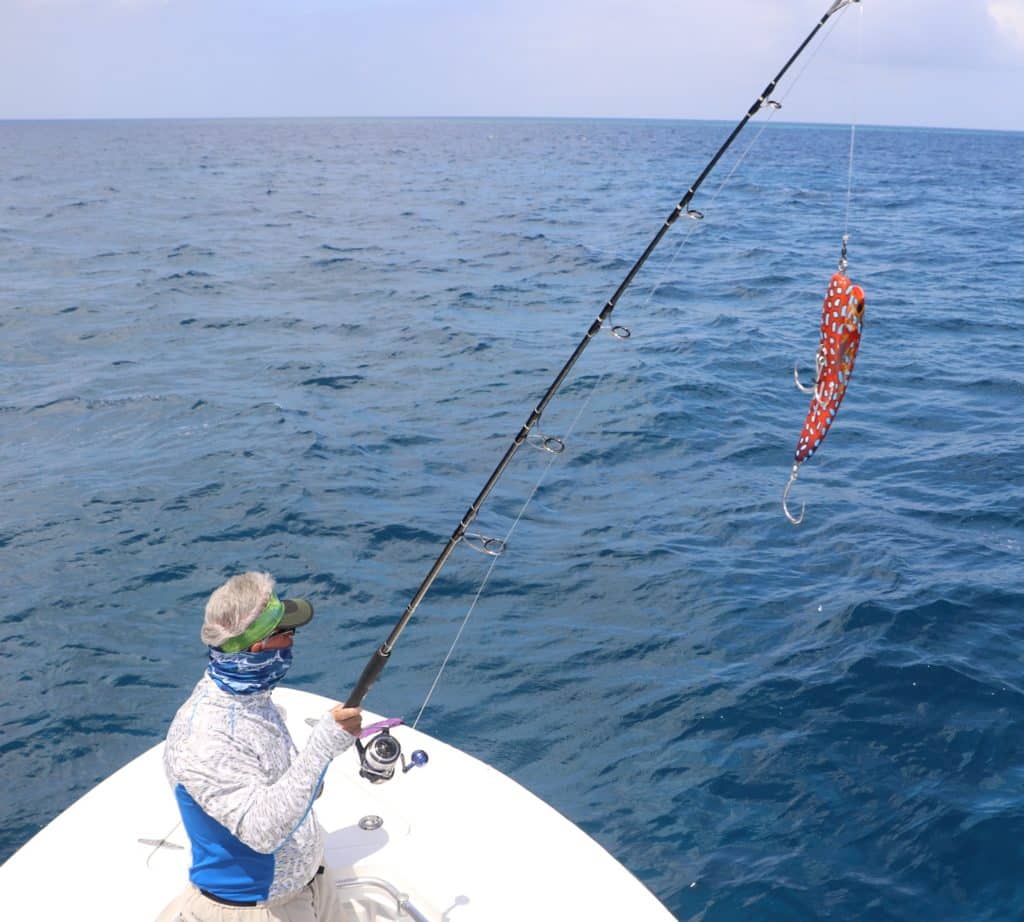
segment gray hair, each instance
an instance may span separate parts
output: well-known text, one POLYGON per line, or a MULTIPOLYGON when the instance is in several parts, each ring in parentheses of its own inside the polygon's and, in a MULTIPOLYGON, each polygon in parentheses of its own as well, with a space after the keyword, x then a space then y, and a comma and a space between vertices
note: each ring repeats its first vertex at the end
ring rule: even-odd
POLYGON ((268 603, 275 584, 273 577, 268 573, 251 571, 232 577, 212 593, 206 604, 204 620, 200 636, 204 644, 213 647, 218 647, 245 631, 268 603))

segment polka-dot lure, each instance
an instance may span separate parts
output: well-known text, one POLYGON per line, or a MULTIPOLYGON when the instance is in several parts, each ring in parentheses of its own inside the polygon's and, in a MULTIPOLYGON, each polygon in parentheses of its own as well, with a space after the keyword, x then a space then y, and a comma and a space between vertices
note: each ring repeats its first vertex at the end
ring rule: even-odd
POLYGON ((850 381, 861 338, 865 307, 865 294, 861 287, 853 284, 845 274, 838 272, 831 278, 823 306, 819 348, 816 358, 817 375, 813 395, 795 451, 793 468, 783 503, 788 518, 796 525, 802 520, 803 514, 798 518, 791 515, 785 505, 786 497, 801 464, 813 455, 825 438, 835 418, 850 381))

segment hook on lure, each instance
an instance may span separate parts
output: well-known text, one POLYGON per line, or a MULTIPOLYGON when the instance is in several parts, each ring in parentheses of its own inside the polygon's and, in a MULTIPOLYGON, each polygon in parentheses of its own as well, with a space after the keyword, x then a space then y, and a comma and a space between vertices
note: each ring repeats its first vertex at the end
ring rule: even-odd
POLYGON ((804 385, 800 379, 798 364, 794 364, 793 374, 796 387, 803 393, 813 395, 819 406, 826 407, 829 397, 823 393, 823 388, 828 382, 822 378, 822 372, 826 359, 820 347, 815 359, 815 376, 812 386, 804 385))
POLYGON ((803 521, 805 505, 801 507, 800 516, 794 516, 788 508, 788 497, 802 463, 810 458, 822 443, 835 419, 848 386, 861 340, 866 302, 864 290, 846 277, 848 237, 844 236, 838 270, 832 277, 823 303, 819 347, 816 357, 816 374, 813 389, 801 383, 798 370, 794 367, 794 379, 798 389, 813 396, 796 447, 791 475, 783 493, 782 504, 785 515, 792 524, 797 525, 803 521))
POLYGON ((788 499, 789 493, 793 485, 797 478, 799 470, 799 464, 794 463, 790 476, 783 493, 782 502, 783 510, 786 517, 793 525, 799 525, 803 521, 805 512, 806 504, 802 502, 799 516, 794 516, 790 511, 788 507, 788 499))

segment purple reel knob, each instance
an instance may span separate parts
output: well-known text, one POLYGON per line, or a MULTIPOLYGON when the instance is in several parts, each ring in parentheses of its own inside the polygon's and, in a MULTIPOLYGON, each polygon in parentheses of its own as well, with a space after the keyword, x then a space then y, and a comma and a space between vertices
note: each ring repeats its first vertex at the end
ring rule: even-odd
POLYGON ((423 750, 415 750, 410 755, 408 764, 403 760, 403 774, 416 767, 422 766, 427 764, 429 760, 428 754, 423 750))

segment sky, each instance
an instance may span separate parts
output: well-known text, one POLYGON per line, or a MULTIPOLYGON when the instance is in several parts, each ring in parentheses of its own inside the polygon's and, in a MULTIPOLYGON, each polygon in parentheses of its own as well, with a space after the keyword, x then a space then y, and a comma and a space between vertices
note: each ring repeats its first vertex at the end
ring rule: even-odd
MULTIPOLYGON (((690 118, 738 120, 827 9, 832 0, 0 0, 0 119, 304 116, 492 116, 690 118)), ((785 105, 778 119, 796 121, 1024 130, 1024 0, 860 0, 831 19, 818 53, 807 51, 775 94, 785 105)))

